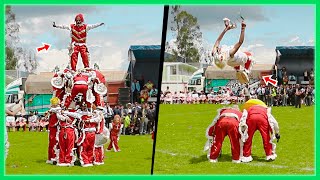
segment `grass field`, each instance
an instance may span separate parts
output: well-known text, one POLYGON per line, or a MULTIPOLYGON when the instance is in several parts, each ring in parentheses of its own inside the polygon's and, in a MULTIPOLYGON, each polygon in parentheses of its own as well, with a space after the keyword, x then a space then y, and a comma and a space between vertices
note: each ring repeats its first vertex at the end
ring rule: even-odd
POLYGON ((222 156, 218 159, 219 163, 209 163, 206 156, 206 152, 203 152, 203 147, 206 141, 205 132, 206 129, 216 115, 217 109, 222 107, 221 105, 203 104, 198 105, 160 105, 160 110, 157 135, 154 174, 314 174, 314 158, 315 160, 314 143, 314 107, 307 107, 303 106, 300 110, 293 107, 274 107, 271 112, 279 122, 281 138, 277 146, 276 152, 278 156, 276 160, 272 162, 266 162, 260 133, 256 132, 253 140, 252 155, 254 159, 251 163, 241 164, 237 164, 231 163, 231 156, 230 143, 227 137, 224 142, 222 152, 222 156))
POLYGON ((121 149, 121 152, 116 153, 112 151, 110 152, 105 152, 105 164, 100 166, 96 166, 84 168, 80 166, 68 167, 62 167, 46 164, 47 155, 48 133, 44 132, 8 132, 9 137, 10 147, 8 156, 6 160, 6 168, 5 172, 10 175, 19 174, 87 174, 94 175, 125 174, 150 174, 151 166, 153 142, 150 135, 138 136, 121 136, 120 138, 119 145, 121 149))

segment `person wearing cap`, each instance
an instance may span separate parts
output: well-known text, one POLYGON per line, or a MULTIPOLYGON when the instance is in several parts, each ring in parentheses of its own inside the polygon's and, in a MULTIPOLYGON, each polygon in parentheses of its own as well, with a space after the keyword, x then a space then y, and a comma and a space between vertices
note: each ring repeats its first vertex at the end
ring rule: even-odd
POLYGON ((104 25, 104 23, 92 24, 94 25, 86 24, 84 22, 84 18, 83 14, 77 14, 75 18, 75 24, 70 24, 69 26, 65 25, 56 25, 54 21, 53 23, 53 27, 63 29, 69 30, 70 31, 71 39, 71 44, 69 48, 69 52, 71 64, 71 69, 76 72, 76 68, 78 59, 78 55, 80 52, 82 60, 82 61, 85 68, 89 68, 89 54, 88 49, 86 44, 87 38, 87 32, 90 30, 98 27, 104 25))
POLYGON ((210 149, 208 156, 209 162, 214 163, 218 162, 218 158, 220 154, 221 150, 222 144, 226 136, 228 136, 230 140, 232 157, 232 163, 240 163, 240 156, 241 154, 240 149, 241 149, 240 145, 240 141, 239 124, 242 114, 240 110, 236 107, 226 107, 219 110, 211 125, 209 125, 206 131, 206 136, 208 140, 204 150, 210 149), (211 147, 207 144, 212 140, 211 147))
POLYGON ((248 83, 249 81, 249 74, 251 70, 253 63, 252 54, 249 52, 245 52, 239 51, 239 49, 243 43, 245 34, 246 24, 243 20, 241 26, 241 31, 239 40, 232 48, 226 47, 220 47, 220 43, 224 36, 226 32, 232 29, 236 28, 235 24, 232 24, 230 20, 228 18, 224 18, 225 28, 219 36, 216 41, 213 48, 212 53, 212 57, 213 55, 215 65, 219 68, 222 69, 226 66, 226 64, 232 67, 236 70, 236 75, 238 79, 241 84, 248 83), (244 66, 244 70, 240 72, 240 66, 244 66))
POLYGON ((46 163, 51 164, 53 164, 57 162, 57 155, 59 151, 58 147, 57 134, 58 129, 57 127, 59 122, 57 117, 57 113, 58 113, 61 111, 60 102, 59 98, 55 97, 54 97, 50 99, 50 101, 51 107, 48 112, 50 113, 49 118, 49 126, 48 124, 49 130, 49 138, 48 155, 48 159, 46 162, 46 163))
POLYGON ((241 124, 243 122, 247 124, 248 129, 247 130, 247 137, 244 141, 243 152, 243 156, 241 159, 242 162, 251 162, 253 159, 251 155, 252 141, 254 134, 258 129, 262 137, 264 150, 266 155, 266 160, 269 161, 275 160, 277 156, 275 151, 276 145, 272 141, 275 139, 280 140, 279 127, 278 123, 275 119, 271 113, 271 108, 265 107, 261 105, 254 105, 243 111, 244 116, 241 120, 241 124))

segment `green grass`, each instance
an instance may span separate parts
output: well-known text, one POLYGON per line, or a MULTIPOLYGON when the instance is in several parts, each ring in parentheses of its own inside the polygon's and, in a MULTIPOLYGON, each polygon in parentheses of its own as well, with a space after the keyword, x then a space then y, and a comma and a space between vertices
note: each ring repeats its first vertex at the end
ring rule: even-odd
MULTIPOLYGON (((10 145, 9 153, 6 162, 6 174, 12 175, 23 174, 89 174, 93 175, 126 174, 150 174, 151 169, 152 151, 153 142, 150 135, 140 136, 121 136, 120 138, 119 145, 121 149, 121 152, 116 153, 112 151, 110 152, 105 152, 105 164, 100 166, 96 166, 84 168, 80 166, 68 167, 62 167, 46 164, 45 162, 47 158, 48 132, 24 132, 9 132, 8 134, 10 145)), ((105 145, 106 150, 107 145, 105 145)))
POLYGON ((277 146, 276 152, 278 156, 276 160, 272 162, 266 162, 260 133, 256 132, 253 140, 252 155, 254 159, 252 163, 238 164, 231 163, 231 152, 229 139, 226 137, 224 142, 221 156, 218 163, 209 163, 206 157, 206 152, 203 152, 203 147, 206 141, 205 132, 206 129, 216 115, 217 109, 223 107, 219 105, 203 104, 205 105, 161 105, 160 109, 156 149, 155 159, 154 174, 249 174, 314 174, 314 146, 314 128, 314 107, 302 107, 300 110, 293 107, 273 107, 272 113, 279 123, 281 138, 277 146))

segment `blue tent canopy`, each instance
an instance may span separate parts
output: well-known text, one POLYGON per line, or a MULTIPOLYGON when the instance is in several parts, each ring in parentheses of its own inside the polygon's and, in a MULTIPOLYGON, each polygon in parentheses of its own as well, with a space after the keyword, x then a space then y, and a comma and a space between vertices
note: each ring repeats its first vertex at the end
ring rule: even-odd
POLYGON ((280 69, 284 67, 286 68, 287 75, 291 75, 291 74, 296 76, 299 82, 304 79, 303 78, 304 72, 305 70, 310 71, 314 68, 314 46, 277 46, 275 51, 279 51, 281 54, 280 58, 278 60, 278 68, 280 69))
POLYGON ((134 55, 135 59, 149 59, 147 60, 154 59, 158 60, 160 59, 161 45, 132 45, 131 47, 130 45, 129 51, 132 51, 134 55))
POLYGON ((132 82, 135 78, 136 79, 140 82, 142 87, 149 79, 154 85, 158 85, 159 72, 160 68, 160 60, 161 46, 159 45, 133 45, 129 47, 128 58, 130 62, 128 69, 128 75, 131 76, 127 78, 132 82))
POLYGON ((279 50, 281 54, 281 58, 288 57, 313 57, 314 55, 314 46, 278 46, 277 45, 276 50, 279 50))

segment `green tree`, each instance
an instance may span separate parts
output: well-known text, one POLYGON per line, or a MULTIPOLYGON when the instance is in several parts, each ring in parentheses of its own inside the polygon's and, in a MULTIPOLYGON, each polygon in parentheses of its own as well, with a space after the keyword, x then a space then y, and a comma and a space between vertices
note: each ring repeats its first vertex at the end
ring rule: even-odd
POLYGON ((197 21, 197 18, 190 14, 185 10, 181 10, 181 6, 172 6, 170 12, 172 17, 171 26, 170 28, 174 35, 175 40, 171 46, 167 41, 166 51, 173 55, 170 57, 166 58, 166 61, 177 61, 179 56, 183 59, 183 62, 190 63, 195 62, 199 62, 200 60, 201 43, 202 39, 202 34, 200 30, 200 27, 197 21))
POLYGON ((5 24, 6 22, 5 31, 5 42, 6 50, 5 54, 6 62, 6 70, 12 70, 16 69, 16 67, 18 59, 16 55, 15 46, 19 41, 19 35, 18 37, 19 29, 19 25, 16 23, 15 18, 15 14, 12 12, 11 7, 12 6, 6 6, 6 18, 5 24))
POLYGON ((5 54, 6 62, 6 70, 12 70, 19 69, 20 71, 20 67, 23 67, 25 71, 30 72, 35 72, 36 69, 38 65, 37 60, 37 58, 35 52, 31 50, 27 50, 19 46, 20 44, 19 32, 20 28, 19 24, 16 22, 16 18, 14 13, 12 10, 11 6, 6 6, 6 19, 5 24, 6 22, 5 33, 5 42, 6 50, 5 54))

